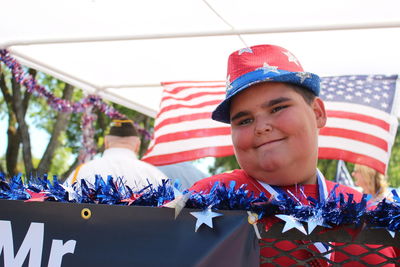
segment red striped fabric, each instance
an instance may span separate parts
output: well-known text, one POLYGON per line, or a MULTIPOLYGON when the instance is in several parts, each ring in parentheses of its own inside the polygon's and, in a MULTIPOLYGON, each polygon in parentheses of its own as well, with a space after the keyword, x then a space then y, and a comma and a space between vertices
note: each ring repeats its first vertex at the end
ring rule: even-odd
MULTIPOLYGON (((163 83, 164 90, 159 112, 155 121, 154 134, 149 149, 142 159, 154 165, 163 165, 198 159, 204 157, 220 157, 234 154, 230 134, 230 125, 211 120, 211 113, 219 102, 223 100, 225 95, 225 83, 221 81, 202 82, 198 81, 185 81, 163 83)), ((350 162, 364 164, 384 173, 386 171, 391 149, 397 129, 397 119, 393 112, 393 102, 395 97, 393 93, 390 112, 365 104, 329 98, 329 88, 320 95, 325 102, 328 117, 327 126, 320 130, 319 141, 319 158, 330 159, 340 159, 350 162)), ((325 82, 323 77, 323 84, 339 78, 330 77, 325 82)), ((336 92, 341 89, 335 88, 336 92)))
POLYGON ((389 160, 398 125, 396 100, 397 96, 396 86, 398 75, 346 75, 348 76, 325 77, 321 79, 321 97, 324 101, 328 117, 327 124, 324 128, 320 130, 319 140, 319 158, 324 159, 333 159, 366 165, 382 173, 386 173, 389 160))
POLYGON ((230 134, 230 125, 211 120, 211 113, 214 109, 225 97, 225 82, 219 81, 204 82, 196 81, 184 81, 182 82, 171 82, 163 83, 164 90, 160 106, 160 110, 156 117, 154 129, 154 135, 147 152, 142 159, 156 166, 170 164, 197 159, 205 157, 220 157, 234 155, 230 134))

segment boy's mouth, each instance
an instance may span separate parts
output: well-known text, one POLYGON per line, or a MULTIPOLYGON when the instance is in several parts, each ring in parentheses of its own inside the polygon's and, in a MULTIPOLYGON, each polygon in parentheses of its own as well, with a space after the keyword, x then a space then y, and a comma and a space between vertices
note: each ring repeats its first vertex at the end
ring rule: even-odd
POLYGON ((278 139, 270 140, 256 145, 255 148, 259 148, 263 146, 268 146, 279 142, 284 140, 285 139, 287 138, 280 138, 278 139))

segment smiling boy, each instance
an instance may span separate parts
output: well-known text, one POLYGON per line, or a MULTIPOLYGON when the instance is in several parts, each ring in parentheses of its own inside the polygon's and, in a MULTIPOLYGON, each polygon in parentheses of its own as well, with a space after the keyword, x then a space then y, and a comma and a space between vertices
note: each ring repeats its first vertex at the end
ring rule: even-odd
MULTIPOLYGON (((228 73, 226 98, 217 106, 212 115, 213 120, 231 124, 231 135, 236 158, 241 168, 230 173, 219 174, 199 181, 192 186, 191 191, 208 193, 216 181, 228 185, 230 181, 235 181, 238 187, 245 183, 247 189, 258 195, 263 192, 268 196, 290 191, 294 195, 304 204, 308 204, 307 199, 299 189, 300 184, 305 195, 321 200, 325 199, 336 184, 325 179, 317 169, 318 151, 318 130, 326 125, 327 117, 323 101, 318 97, 320 88, 320 80, 318 76, 304 71, 299 61, 287 50, 281 47, 272 45, 259 45, 236 51, 230 55, 228 62, 228 73)), ((353 194, 356 201, 360 201, 361 197, 360 193, 348 187, 339 185, 336 192, 353 194)), ((282 257, 277 259, 275 263, 285 266, 297 263, 292 258, 282 257)), ((260 253, 265 258, 278 252, 272 248, 263 248, 260 253)), ((279 249, 292 249, 294 245, 286 240, 279 244, 279 249)), ((304 250, 299 252, 296 257, 303 260, 311 257, 310 253, 304 250)), ((368 256, 368 263, 377 264, 383 261, 380 257, 368 256)), ((336 255, 332 254, 332 259, 339 263, 348 257, 342 255, 336 255)), ((328 262, 321 260, 316 260, 312 263, 321 266, 326 266, 328 262)), ((347 252, 357 254, 359 248, 354 246, 347 252)), ((388 250, 384 252, 389 257, 393 256, 393 250, 388 250)), ((357 266, 357 262, 351 262, 352 266, 357 266)))

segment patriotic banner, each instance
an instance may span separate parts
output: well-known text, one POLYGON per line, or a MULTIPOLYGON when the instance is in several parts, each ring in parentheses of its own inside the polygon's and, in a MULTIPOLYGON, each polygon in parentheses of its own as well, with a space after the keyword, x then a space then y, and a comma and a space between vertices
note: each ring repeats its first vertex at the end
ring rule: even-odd
POLYGON ((184 208, 175 220, 175 209, 138 206, 103 205, 53 202, 26 202, 19 200, 0 200, 0 266, 10 267, 25 266, 35 267, 44 266, 56 267, 83 266, 94 266, 98 267, 121 266, 231 266, 242 267, 245 262, 249 266, 259 266, 259 247, 253 226, 248 223, 247 212, 238 210, 218 211, 222 216, 212 219, 212 228, 202 224, 195 232, 197 218, 190 213, 197 210, 184 208))
POLYGON ((397 107, 396 84, 398 77, 397 75, 388 76, 378 75, 359 75, 357 76, 348 76, 324 77, 321 82, 321 98, 324 99, 328 117, 327 125, 320 130, 319 141, 319 158, 324 159, 336 159, 366 165, 382 173, 386 172, 389 161, 391 150, 397 130, 398 120, 396 115, 397 107))
POLYGON ((214 82, 194 82, 173 82, 163 83, 164 89, 159 112, 155 120, 154 135, 147 152, 142 159, 147 162, 157 166, 164 165, 193 160, 205 157, 220 157, 234 155, 230 134, 230 125, 218 122, 211 119, 211 113, 214 109, 225 97, 225 82, 220 81, 214 82))
MULTIPOLYGON (((333 159, 362 164, 372 167, 380 172, 385 173, 390 156, 391 148, 396 134, 398 122, 396 115, 396 89, 397 75, 388 76, 378 75, 361 75, 357 76, 339 76, 322 78, 321 89, 321 98, 324 99, 328 117, 327 126, 320 130, 319 143, 319 159, 333 159)), ((230 134, 230 125, 213 121, 210 114, 218 104, 225 98, 225 82, 220 81, 212 82, 190 82, 175 82, 163 83, 164 91, 159 112, 155 121, 154 135, 147 153, 142 159, 154 165, 163 165, 198 159, 204 157, 220 157, 234 154, 230 134)))

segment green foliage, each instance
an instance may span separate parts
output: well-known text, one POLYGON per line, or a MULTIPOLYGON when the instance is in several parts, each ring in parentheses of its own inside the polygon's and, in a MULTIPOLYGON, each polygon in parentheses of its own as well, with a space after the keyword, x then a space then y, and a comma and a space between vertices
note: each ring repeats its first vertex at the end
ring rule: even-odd
POLYGON ((395 188, 400 187, 400 136, 399 129, 398 129, 394 144, 392 149, 391 156, 389 164, 388 172, 387 173, 389 183, 389 187, 390 186, 395 188))
MULTIPOLYGON (((55 151, 48 174, 61 175, 68 170, 71 164, 76 158, 82 148, 82 132, 81 125, 82 113, 72 113, 69 118, 68 126, 65 132, 59 137, 60 145, 55 151)), ((45 98, 36 96, 33 94, 30 99, 26 115, 26 121, 30 128, 36 128, 44 131, 51 135, 53 130, 55 120, 57 120, 58 112, 49 106, 45 98)), ((97 110, 94 110, 99 118, 94 122, 95 134, 95 140, 99 153, 103 151, 104 136, 108 129, 111 121, 106 115, 97 110)), ((45 73, 37 72, 36 79, 40 85, 44 86, 47 90, 52 92, 57 97, 62 97, 66 84, 45 73)), ((154 123, 153 119, 137 112, 116 104, 108 103, 118 110, 128 118, 133 120, 146 129, 152 129, 154 123)), ((8 117, 8 110, 2 94, 0 94, 0 119, 5 121, 8 117)), ((6 76, 5 81, 8 88, 11 88, 11 73, 1 62, 0 71, 6 76)), ((82 90, 75 89, 72 98, 73 102, 82 100, 85 96, 82 90)), ((25 168, 21 157, 19 156, 17 170, 23 173, 25 168)), ((142 146, 141 153, 143 154, 150 140, 142 139, 142 146)), ((3 155, 0 161, 2 171, 6 169, 6 163, 3 155)), ((34 146, 38 143, 34 136, 31 135, 31 145, 34 146)), ((38 165, 39 159, 33 159, 33 165, 35 169, 38 165)), ((21 93, 24 94, 26 89, 25 87, 21 87, 21 93)), ((25 69, 26 73, 29 70, 25 69)))
POLYGON ((236 169, 239 169, 240 167, 237 161, 235 156, 230 156, 226 157, 220 157, 215 159, 214 165, 209 167, 209 172, 213 175, 236 169))
POLYGON ((59 176, 67 171, 72 161, 72 156, 71 149, 66 147, 58 147, 55 153, 55 157, 53 157, 51 167, 48 173, 49 177, 51 177, 55 175, 59 176))

